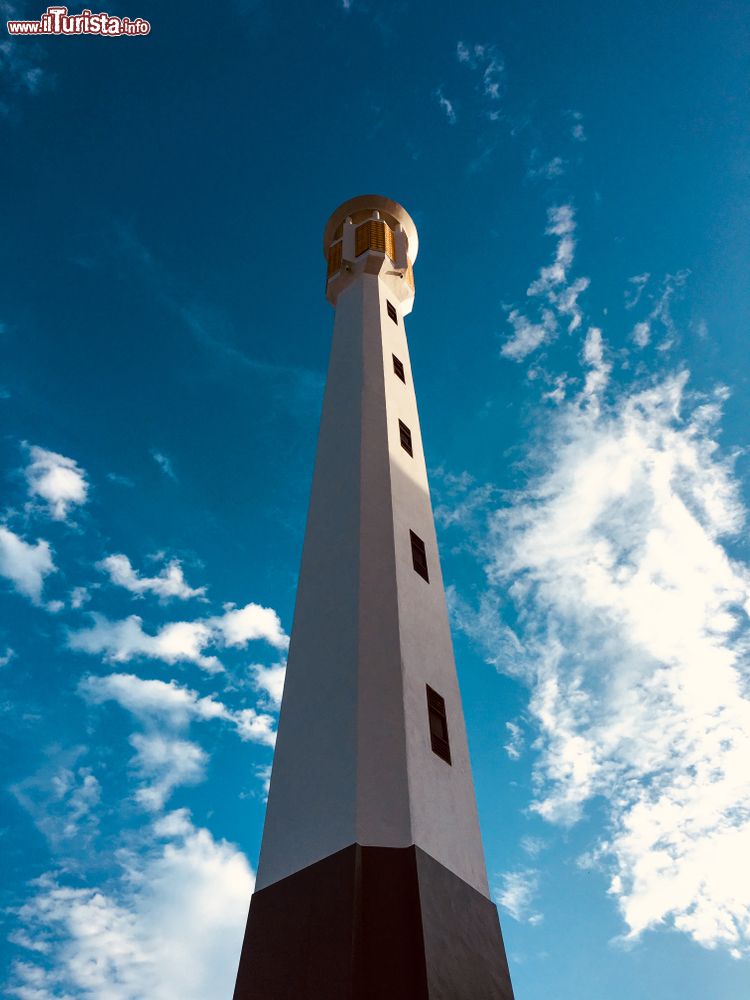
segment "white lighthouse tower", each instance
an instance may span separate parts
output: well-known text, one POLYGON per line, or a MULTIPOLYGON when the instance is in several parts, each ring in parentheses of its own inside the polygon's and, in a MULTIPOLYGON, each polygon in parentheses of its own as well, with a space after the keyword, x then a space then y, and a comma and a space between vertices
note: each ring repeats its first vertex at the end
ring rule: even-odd
POLYGON ((496 908, 489 894, 404 321, 413 307, 418 235, 412 219, 400 205, 382 196, 360 196, 342 204, 329 219, 324 236, 328 299, 337 310, 273 769, 257 877, 234 996, 240 1000, 513 1000, 496 908))

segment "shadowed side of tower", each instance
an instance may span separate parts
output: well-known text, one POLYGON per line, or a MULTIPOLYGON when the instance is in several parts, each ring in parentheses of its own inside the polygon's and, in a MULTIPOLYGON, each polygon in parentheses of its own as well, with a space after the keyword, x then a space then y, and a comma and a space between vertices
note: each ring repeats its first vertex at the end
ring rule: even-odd
POLYGON ((414 300, 413 270, 418 246, 416 227, 401 206, 381 196, 361 196, 343 204, 329 219, 323 242, 328 265, 327 296, 336 309, 333 340, 256 889, 251 901, 234 1000, 512 1000, 513 996, 496 908, 489 896, 461 703, 455 668, 404 322, 414 300))

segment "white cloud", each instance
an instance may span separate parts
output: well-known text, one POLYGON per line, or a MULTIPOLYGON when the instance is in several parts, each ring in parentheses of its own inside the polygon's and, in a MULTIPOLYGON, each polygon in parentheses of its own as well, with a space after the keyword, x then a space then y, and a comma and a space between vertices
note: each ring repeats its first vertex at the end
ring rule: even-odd
POLYGON ((171 459, 162 452, 155 449, 152 449, 150 453, 155 462, 158 464, 164 475, 176 482, 177 478, 171 459))
POLYGON ((578 303, 578 297, 589 287, 590 279, 586 277, 580 277, 559 291, 554 300, 554 304, 559 315, 569 316, 568 332, 572 333, 580 327, 582 320, 582 311, 578 303))
POLYGON ((111 472, 106 475, 107 480, 118 485, 134 488, 135 484, 131 478, 127 476, 111 472))
POLYGON ((100 561, 96 567, 108 574, 112 583, 122 587, 137 595, 141 595, 151 592, 164 601, 174 598, 184 600, 205 595, 206 587, 192 588, 186 583, 180 560, 170 560, 156 577, 143 577, 133 567, 128 557, 123 554, 113 554, 100 561))
POLYGON ((145 783, 136 791, 135 800, 149 811, 160 811, 173 791, 178 786, 196 784, 204 780, 208 755, 198 744, 161 733, 133 733, 129 741, 136 751, 132 764, 145 783))
POLYGON ((4 652, 0 656, 0 668, 7 666, 12 660, 15 656, 15 651, 10 647, 6 645, 4 652))
POLYGON ((90 599, 90 595, 88 589, 82 586, 77 586, 70 592, 70 607, 75 610, 77 610, 84 606, 90 599))
POLYGON ((632 337, 637 346, 641 348, 645 347, 649 343, 651 336, 651 327, 649 321, 642 321, 637 323, 636 323, 632 331, 632 337))
POLYGON ((47 575, 56 571, 49 543, 41 538, 34 544, 29 544, 5 526, 0 525, 0 576, 10 581, 18 592, 29 598, 35 604, 40 604, 44 580, 47 575))
POLYGON ((504 672, 519 678, 525 677, 525 650, 515 632, 503 622, 500 599, 496 591, 490 590, 481 594, 479 606, 475 611, 459 596, 454 587, 449 586, 445 589, 451 620, 454 626, 466 635, 479 646, 488 662, 504 672))
POLYGON ((234 711, 212 697, 201 697, 195 691, 171 682, 140 678, 132 674, 113 674, 103 677, 88 675, 79 683, 79 692, 89 703, 100 704, 107 701, 115 701, 138 719, 145 731, 134 733, 129 739, 136 752, 130 763, 143 784, 136 790, 135 799, 140 805, 151 811, 161 810, 175 787, 200 783, 205 777, 208 755, 197 743, 186 740, 179 734, 193 721, 221 720, 234 728, 242 740, 273 746, 275 742, 274 717, 248 708, 234 711))
POLYGON ((538 857, 548 846, 547 842, 541 838, 527 835, 521 838, 520 845, 523 851, 532 857, 538 857))
POLYGON ((257 778, 260 780, 263 786, 264 796, 266 800, 270 789, 270 782, 272 770, 271 765, 257 766, 255 772, 257 778))
POLYGON ((250 708, 245 708, 233 713, 232 718, 235 723, 238 733, 243 740, 274 746, 276 735, 273 728, 274 722, 273 718, 267 714, 250 708))
POLYGON ((516 309, 512 309, 508 315, 508 322, 513 326, 513 336, 504 343, 501 349, 501 354, 515 361, 522 360, 544 343, 553 340, 557 333, 558 325, 554 313, 548 309, 543 311, 540 322, 534 323, 516 309))
MULTIPOLYGON (((544 468, 511 507, 494 511, 490 519, 488 574, 492 584, 510 592, 520 608, 523 648, 513 657, 512 672, 523 671, 531 688, 530 714, 540 733, 535 810, 550 822, 574 824, 594 797, 606 804, 609 831, 591 855, 611 876, 610 893, 617 901, 631 939, 656 926, 673 926, 707 947, 724 947, 736 955, 750 953, 750 750, 750 567, 732 558, 722 542, 739 532, 745 515, 730 458, 722 457, 715 439, 724 393, 701 399, 688 396, 685 373, 627 393, 608 406, 590 406, 585 394, 556 411, 545 439, 544 468)), ((588 332, 585 361, 602 376, 606 364, 601 338, 588 332)), ((505 670, 507 657, 500 648, 493 660, 505 670)))
MULTIPOLYGON (((495 46, 478 44, 471 46, 459 40, 457 47, 457 57, 459 62, 464 64, 476 72, 481 82, 479 87, 483 96, 492 104, 500 101, 503 95, 505 67, 504 63, 495 46)), ((495 121, 497 115, 490 110, 489 117, 495 121)))
POLYGON ((249 641, 262 639, 278 649, 287 649, 289 641, 283 630, 277 613, 272 609, 251 602, 241 608, 237 608, 233 605, 226 605, 222 616, 207 620, 211 626, 222 634, 224 643, 232 647, 244 647, 249 641))
MULTIPOLYGON (((79 693, 91 703, 100 704, 106 701, 114 701, 131 713, 151 731, 159 724, 169 726, 176 730, 184 729, 193 721, 222 720, 231 724, 243 740, 249 740, 270 746, 275 744, 274 718, 269 714, 249 708, 234 710, 212 697, 201 697, 195 691, 178 684, 173 680, 168 683, 160 680, 140 678, 132 674, 112 674, 105 676, 87 675, 79 684, 79 693)), ((283 677, 279 678, 277 668, 270 668, 260 678, 269 694, 276 694, 283 677)), ((267 668, 255 667, 256 672, 267 668)))
POLYGON ((141 617, 134 615, 115 622, 97 613, 92 613, 93 624, 90 628, 69 632, 68 643, 71 648, 92 654, 101 654, 108 662, 127 662, 140 656, 161 660, 166 663, 191 662, 210 672, 216 672, 223 669, 216 655, 205 655, 203 651, 212 646, 244 647, 252 640, 263 640, 279 649, 288 647, 288 639, 283 631, 277 613, 271 609, 250 603, 240 609, 228 604, 223 615, 192 621, 181 621, 168 623, 160 628, 154 636, 144 632, 141 617))
POLYGON ((572 110, 567 113, 571 121, 570 132, 573 139, 579 142, 586 142, 586 136, 583 121, 583 116, 580 111, 572 110))
POLYGON ((536 322, 514 307, 508 311, 508 321, 513 328, 513 334, 502 346, 501 353, 512 360, 520 361, 544 344, 553 341, 558 333, 560 319, 566 319, 568 333, 572 333, 581 326, 583 314, 578 302, 579 296, 589 287, 590 281, 588 277, 579 277, 569 282, 569 273, 572 268, 576 244, 574 235, 576 227, 574 208, 570 203, 549 207, 546 234, 558 238, 552 263, 541 268, 538 275, 527 288, 527 296, 538 309, 539 316, 536 322))
POLYGON ((448 123, 452 125, 455 124, 457 119, 455 109, 453 103, 445 96, 440 88, 436 93, 439 105, 445 113, 448 123))
POLYGON ((112 621, 98 613, 92 613, 93 624, 90 628, 69 632, 68 643, 70 648, 92 654, 101 654, 107 662, 127 662, 139 656, 157 659, 170 664, 182 661, 191 662, 210 672, 220 671, 222 667, 216 656, 203 656, 203 651, 213 640, 213 631, 204 621, 188 622, 174 622, 166 624, 154 635, 146 634, 142 627, 142 619, 136 615, 117 621, 112 621))
POLYGON ((211 697, 201 697, 195 691, 179 685, 174 679, 168 683, 160 680, 140 678, 132 674, 112 674, 105 676, 88 675, 79 683, 79 691, 88 701, 99 704, 112 699, 143 721, 161 719, 176 728, 184 728, 193 720, 207 720, 215 718, 226 718, 227 710, 225 706, 211 697))
POLYGON ((84 995, 90 1000, 170 1000, 205 1000, 209 997, 231 997, 254 876, 244 855, 225 840, 216 840, 208 830, 195 827, 184 809, 158 820, 153 828, 157 841, 144 858, 128 857, 119 878, 107 888, 67 886, 51 873, 38 881, 36 893, 18 912, 18 922, 32 951, 28 959, 15 965, 10 995, 23 1000, 43 1000, 84 995))
POLYGON ((50 515, 56 520, 66 520, 71 508, 85 503, 88 495, 88 485, 85 473, 74 460, 37 446, 27 446, 31 460, 25 471, 29 493, 32 498, 38 497, 46 502, 50 515))
POLYGON ((605 358, 603 341, 600 328, 590 326, 585 338, 583 348, 583 361, 588 367, 581 399, 586 401, 588 405, 595 408, 599 407, 602 393, 608 384, 612 366, 605 358))
POLYGON ((260 665, 253 665, 251 669, 256 689, 264 692, 270 701, 271 705, 277 708, 280 706, 283 693, 286 670, 286 665, 282 663, 267 667, 260 665))
POLYGON ((526 869, 518 871, 506 872, 501 875, 501 887, 495 896, 499 905, 509 913, 516 921, 529 923, 533 925, 540 923, 543 915, 533 909, 533 904, 538 892, 539 882, 539 872, 534 869, 526 869))
POLYGON ((524 747, 524 738, 522 729, 518 724, 511 721, 507 721, 506 726, 509 736, 508 742, 503 747, 511 760, 517 760, 521 757, 524 747))

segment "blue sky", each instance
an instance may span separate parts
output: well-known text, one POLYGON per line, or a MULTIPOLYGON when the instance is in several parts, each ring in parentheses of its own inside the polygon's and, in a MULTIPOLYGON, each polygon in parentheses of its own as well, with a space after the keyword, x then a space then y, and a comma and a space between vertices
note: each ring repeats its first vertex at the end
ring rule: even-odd
MULTIPOLYGON (((748 327, 748 12, 746 4, 440 3, 235 3, 109 6, 109 13, 148 18, 153 32, 139 39, 0 39, 0 181, 3 189, 0 281, 0 683, 2 687, 3 991, 21 1000, 229 997, 258 850, 333 315, 323 295, 322 225, 341 200, 373 190, 403 202, 420 230, 416 305, 408 327, 491 884, 500 908, 518 1000, 619 1000, 633 993, 662 1000, 736 1000, 750 991, 750 671, 746 334, 748 327)), ((3 1, 3 19, 42 9, 3 1)))

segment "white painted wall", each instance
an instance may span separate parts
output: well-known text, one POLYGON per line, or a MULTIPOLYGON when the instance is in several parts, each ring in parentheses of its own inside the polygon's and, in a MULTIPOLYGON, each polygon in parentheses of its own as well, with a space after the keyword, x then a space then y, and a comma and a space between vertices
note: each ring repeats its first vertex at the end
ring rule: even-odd
POLYGON ((397 325, 387 316, 387 298, 399 309, 405 292, 401 277, 387 271, 387 258, 369 252, 367 266, 351 276, 337 296, 333 341, 282 708, 257 880, 260 889, 355 842, 365 846, 405 847, 415 843, 486 896, 488 890, 462 711, 454 663, 410 362, 402 315, 397 325), (425 684, 430 685, 445 698, 453 763, 449 765, 431 751, 425 684), (414 530, 426 544, 430 584, 413 570, 408 529, 414 530), (413 459, 400 446, 398 418, 412 430, 413 459), (392 353, 405 364, 406 386, 393 373, 392 353))

